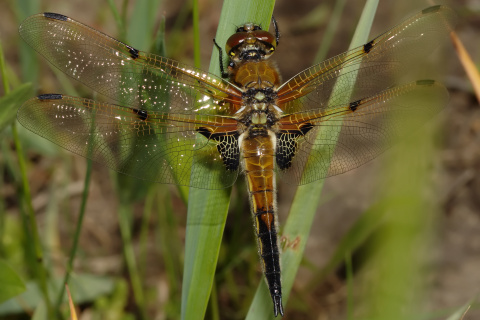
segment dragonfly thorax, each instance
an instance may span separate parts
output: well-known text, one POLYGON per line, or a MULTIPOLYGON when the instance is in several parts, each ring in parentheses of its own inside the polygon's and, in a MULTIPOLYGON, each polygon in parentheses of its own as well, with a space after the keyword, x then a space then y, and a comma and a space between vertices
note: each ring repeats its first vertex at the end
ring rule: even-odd
POLYGON ((248 127, 252 125, 262 125, 270 128, 276 123, 281 116, 282 110, 276 107, 277 94, 275 89, 271 86, 267 87, 259 88, 248 88, 243 94, 243 106, 237 113, 237 117, 239 121, 248 127))
POLYGON ((260 124, 267 124, 267 114, 264 112, 254 112, 252 115, 251 119, 251 123, 255 125, 260 124))
POLYGON ((248 128, 252 126, 262 126, 269 129, 273 127, 279 119, 279 115, 277 109, 273 105, 269 105, 262 103, 264 104, 256 104, 242 108, 243 109, 238 115, 238 121, 248 128))
POLYGON ((275 103, 277 96, 276 90, 271 86, 266 87, 260 86, 260 88, 250 88, 245 91, 242 95, 243 103, 246 105, 257 105, 259 106, 255 109, 259 109, 262 104, 268 104, 275 103))

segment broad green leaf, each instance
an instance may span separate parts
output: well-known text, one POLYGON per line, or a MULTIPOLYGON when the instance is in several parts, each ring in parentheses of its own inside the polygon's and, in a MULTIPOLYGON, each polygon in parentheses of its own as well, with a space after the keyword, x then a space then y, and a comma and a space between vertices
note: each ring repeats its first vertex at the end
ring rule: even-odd
MULTIPOLYGON (((79 274, 71 277, 69 287, 76 304, 79 304, 93 301, 99 297, 111 293, 114 288, 114 283, 113 279, 107 277, 103 277, 87 274, 79 274)), ((19 296, 6 301, 0 305, 0 316, 10 314, 21 313, 25 312, 25 308, 34 309, 43 301, 43 296, 38 287, 36 282, 28 282, 26 286, 27 290, 19 296)), ((56 278, 54 281, 54 285, 49 287, 58 290, 63 284, 62 282, 63 278, 56 278)), ((66 296, 63 301, 67 301, 66 296)))
POLYGON ((25 284, 17 273, 4 261, 0 259, 0 303, 5 301, 18 295, 26 290, 25 284))

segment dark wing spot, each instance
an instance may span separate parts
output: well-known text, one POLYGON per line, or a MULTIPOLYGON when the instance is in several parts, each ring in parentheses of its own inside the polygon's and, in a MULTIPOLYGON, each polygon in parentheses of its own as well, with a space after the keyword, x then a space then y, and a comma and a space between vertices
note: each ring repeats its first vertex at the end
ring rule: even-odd
POLYGON ((374 40, 373 40, 369 42, 364 45, 363 49, 365 53, 369 53, 370 51, 373 47, 374 40))
POLYGON ((236 171, 239 167, 240 155, 238 143, 238 139, 239 135, 238 132, 218 133, 212 133, 208 128, 204 127, 197 128, 197 132, 206 137, 207 139, 217 141, 217 149, 221 156, 223 162, 225 166, 228 171, 236 171))
POLYGON ((140 120, 145 121, 148 117, 148 112, 146 110, 136 109, 132 109, 133 112, 137 115, 140 120))
POLYGON ((126 45, 126 46, 129 50, 129 51, 131 58, 135 60, 136 59, 139 57, 139 51, 136 49, 130 46, 126 45))
POLYGON ((361 102, 361 99, 356 101, 350 102, 349 106, 350 110, 354 112, 357 109, 361 102))
POLYGON ((54 13, 46 12, 42 14, 44 15, 44 17, 57 20, 66 21, 68 20, 68 17, 60 14, 54 13))
POLYGON ((236 171, 239 167, 240 153, 238 143, 238 133, 235 132, 235 134, 225 134, 214 139, 219 142, 217 145, 217 149, 221 156, 225 166, 227 170, 232 171, 236 171))
POLYGON ((276 162, 280 170, 285 170, 291 167, 293 158, 296 153, 298 145, 296 138, 297 135, 285 132, 280 132, 282 133, 277 134, 276 160, 276 162))
POLYGON ((277 134, 276 159, 277 165, 281 170, 285 170, 291 167, 293 158, 296 154, 298 145, 297 141, 299 137, 306 135, 314 126, 310 123, 305 123, 300 126, 299 130, 284 130, 277 134))
POLYGON ((62 95, 60 94, 43 94, 36 97, 40 100, 49 100, 62 99, 62 95))

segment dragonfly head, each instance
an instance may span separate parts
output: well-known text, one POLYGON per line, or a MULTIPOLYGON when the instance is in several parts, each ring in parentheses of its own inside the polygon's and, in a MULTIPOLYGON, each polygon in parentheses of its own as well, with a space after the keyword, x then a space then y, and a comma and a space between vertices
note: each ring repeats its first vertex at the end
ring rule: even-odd
POLYGON ((234 34, 227 40, 225 49, 231 61, 235 64, 244 61, 257 61, 267 59, 272 55, 276 48, 277 41, 275 36, 267 31, 261 29, 259 25, 251 23, 247 23, 237 29, 235 34, 234 34))

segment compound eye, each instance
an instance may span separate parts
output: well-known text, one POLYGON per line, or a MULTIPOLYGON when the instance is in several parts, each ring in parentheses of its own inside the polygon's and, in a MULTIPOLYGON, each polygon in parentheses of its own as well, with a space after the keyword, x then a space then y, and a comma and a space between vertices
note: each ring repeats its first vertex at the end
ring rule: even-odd
POLYGON ((244 42, 248 37, 248 33, 246 32, 238 32, 229 37, 229 38, 226 43, 226 47, 225 48, 226 52, 230 55, 232 55, 232 54, 231 50, 244 42))
MULTIPOLYGON (((274 35, 266 31, 262 30, 260 30, 253 32, 253 33, 257 40, 269 45, 270 47, 274 49, 276 46, 276 39, 274 35)), ((270 51, 272 51, 271 48, 270 51)))

